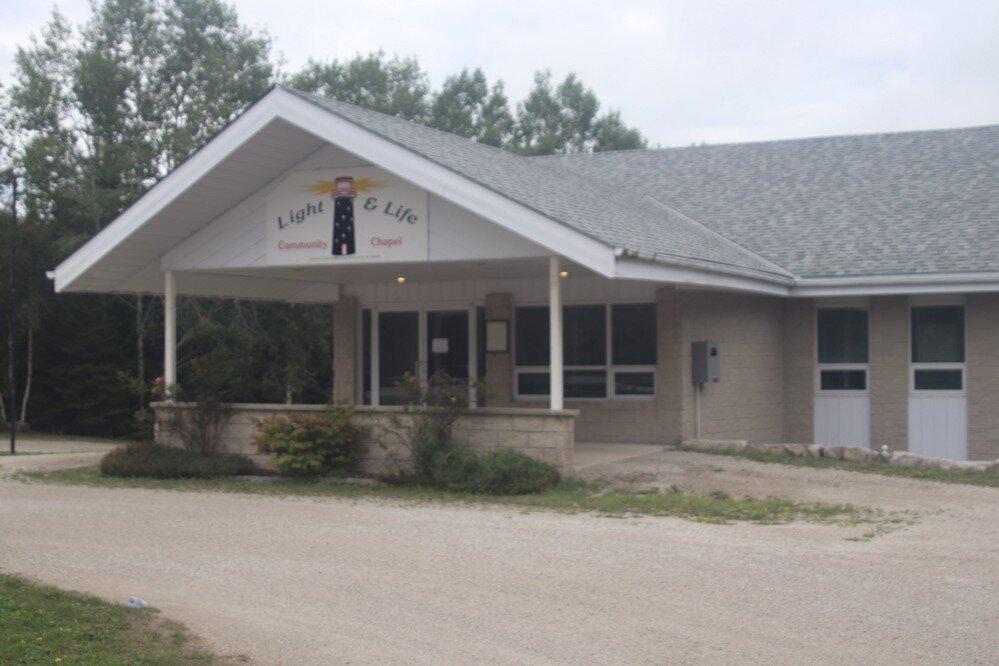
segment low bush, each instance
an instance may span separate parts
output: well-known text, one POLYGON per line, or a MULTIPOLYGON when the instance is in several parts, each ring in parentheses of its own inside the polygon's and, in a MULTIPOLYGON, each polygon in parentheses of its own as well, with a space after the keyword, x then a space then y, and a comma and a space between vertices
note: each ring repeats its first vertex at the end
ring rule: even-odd
POLYGON ((468 492, 495 495, 517 495, 541 493, 557 485, 562 480, 559 471, 553 466, 511 449, 498 449, 478 455, 467 453, 467 460, 456 466, 460 475, 458 483, 452 489, 468 492))
POLYGON ((243 455, 230 453, 213 456, 208 456, 195 451, 149 443, 136 443, 112 450, 101 459, 100 468, 102 475, 120 477, 138 477, 162 479, 177 478, 214 478, 254 473, 258 468, 249 458, 243 455))
POLYGON ((361 455, 360 430, 349 422, 354 413, 352 408, 333 404, 322 414, 299 414, 272 417, 257 423, 258 433, 253 441, 260 452, 274 454, 273 462, 280 472, 289 476, 318 476, 347 471, 357 463, 361 455))
POLYGON ((395 423, 402 432, 403 442, 412 454, 412 472, 399 471, 390 478, 397 483, 408 483, 457 492, 497 495, 520 495, 544 492, 558 484, 562 478, 556 467, 511 449, 501 449, 479 454, 454 437, 453 428, 462 413, 468 406, 469 385, 467 380, 452 378, 438 371, 424 384, 408 373, 398 385, 406 397, 405 410, 411 420, 407 428, 397 419, 395 423))

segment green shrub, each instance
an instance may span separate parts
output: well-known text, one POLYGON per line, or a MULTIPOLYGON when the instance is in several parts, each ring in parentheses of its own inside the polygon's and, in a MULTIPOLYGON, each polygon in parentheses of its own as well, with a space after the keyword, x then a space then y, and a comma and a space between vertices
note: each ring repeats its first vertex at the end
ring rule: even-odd
POLYGON ((350 420, 354 413, 352 408, 333 404, 322 414, 295 414, 288 416, 275 416, 257 423, 258 433, 253 441, 260 452, 274 454, 274 463, 280 472, 289 476, 316 476, 346 471, 355 465, 361 457, 360 430, 351 424, 350 420))
POLYGON ((501 449, 478 455, 453 436, 453 427, 463 411, 468 407, 468 382, 437 372, 424 385, 408 373, 398 385, 406 397, 405 410, 412 424, 404 428, 398 419, 395 424, 404 430, 403 439, 412 456, 412 473, 399 472, 392 477, 395 482, 420 484, 457 492, 498 495, 512 495, 538 493, 557 485, 561 479, 559 471, 553 466, 511 449, 501 449))
POLYGON ((513 495, 539 493, 554 487, 561 481, 561 476, 557 468, 552 465, 511 449, 498 449, 480 455, 478 459, 479 467, 478 473, 472 477, 472 491, 496 495, 513 495))
POLYGON ((149 443, 136 443, 112 450, 101 459, 100 467, 102 475, 119 477, 172 478, 213 478, 254 473, 258 468, 248 457, 238 454, 224 454, 213 456, 207 456, 199 452, 149 443))

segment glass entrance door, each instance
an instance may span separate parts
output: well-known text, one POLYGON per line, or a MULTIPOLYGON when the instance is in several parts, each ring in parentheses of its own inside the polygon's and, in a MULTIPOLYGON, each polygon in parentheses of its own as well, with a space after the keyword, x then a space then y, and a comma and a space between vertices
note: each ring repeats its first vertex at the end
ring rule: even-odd
POLYGON ((454 378, 465 379, 469 377, 469 317, 467 309, 457 311, 427 311, 427 337, 426 352, 428 377, 440 371, 454 378))
POLYGON ((397 384, 407 372, 419 376, 420 346, 419 323, 420 313, 416 311, 403 312, 381 312, 378 316, 378 376, 379 404, 384 405, 402 405, 405 397, 397 384))

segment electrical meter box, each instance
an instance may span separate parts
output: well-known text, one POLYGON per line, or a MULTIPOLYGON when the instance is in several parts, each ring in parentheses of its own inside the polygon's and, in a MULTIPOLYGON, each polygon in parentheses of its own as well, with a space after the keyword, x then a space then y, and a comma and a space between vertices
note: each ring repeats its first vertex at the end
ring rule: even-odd
POLYGON ((716 382, 720 381, 720 365, 719 344, 714 341, 697 341, 692 343, 692 382, 697 383, 716 382))

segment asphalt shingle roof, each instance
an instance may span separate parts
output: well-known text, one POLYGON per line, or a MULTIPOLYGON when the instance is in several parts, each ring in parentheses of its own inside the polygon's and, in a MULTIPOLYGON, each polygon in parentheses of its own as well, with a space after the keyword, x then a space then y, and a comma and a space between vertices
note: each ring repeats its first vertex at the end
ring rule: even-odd
POLYGON ((702 264, 709 267, 733 269, 790 278, 790 273, 700 224, 640 193, 622 189, 577 173, 556 163, 526 157, 408 121, 343 102, 285 89, 341 117, 509 198, 553 220, 571 227, 611 247, 643 251, 702 264))
POLYGON ((999 125, 972 128, 821 138, 537 158, 541 161, 560 163, 582 175, 601 178, 670 203, 674 208, 803 277, 999 271, 999 125))
POLYGON ((712 267, 782 277, 810 277, 999 271, 999 125, 974 128, 541 157, 526 157, 346 103, 286 89, 290 92, 531 209, 608 245, 712 267))

